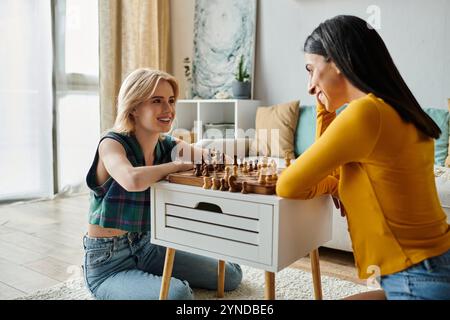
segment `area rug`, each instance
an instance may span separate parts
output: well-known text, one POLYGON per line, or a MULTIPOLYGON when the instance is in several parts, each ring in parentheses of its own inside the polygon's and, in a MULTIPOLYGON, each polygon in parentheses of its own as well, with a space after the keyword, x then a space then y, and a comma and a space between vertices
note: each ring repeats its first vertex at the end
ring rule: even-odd
MULTIPOLYGON (((286 268, 276 274, 275 284, 276 290, 276 299, 287 300, 309 300, 314 299, 312 277, 310 273, 298 269, 290 268, 286 268)), ((18 298, 21 300, 92 300, 94 299, 85 287, 82 278, 75 278, 45 290, 40 290, 32 294, 18 298)), ((243 274, 243 280, 240 286, 235 290, 231 292, 226 292, 224 299, 235 300, 252 300, 264 298, 264 272, 250 267, 242 266, 243 274)), ((357 293, 369 291, 368 287, 339 279, 322 275, 322 284, 323 298, 329 300, 339 299, 357 293)), ((215 291, 199 289, 194 289, 195 299, 202 300, 213 299, 217 299, 215 291)))

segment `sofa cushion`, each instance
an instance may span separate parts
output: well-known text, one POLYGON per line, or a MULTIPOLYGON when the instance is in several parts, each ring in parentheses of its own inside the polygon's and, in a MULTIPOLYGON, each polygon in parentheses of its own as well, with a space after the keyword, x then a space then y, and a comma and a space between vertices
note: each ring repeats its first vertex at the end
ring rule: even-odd
POLYGON ((259 107, 256 113, 255 130, 256 128, 255 137, 250 147, 250 155, 265 155, 275 157, 285 157, 286 152, 293 153, 294 151, 294 136, 298 121, 299 107, 299 101, 295 101, 287 103, 267 107, 259 107), (272 145, 272 137, 276 137, 276 133, 272 130, 278 130, 278 139, 279 143, 272 145))
POLYGON ((294 149, 295 157, 297 157, 307 150, 311 146, 315 139, 316 123, 316 107, 312 105, 307 105, 299 107, 299 118, 297 126, 295 133, 294 145, 294 149))
POLYGON ((439 138, 435 142, 435 164, 440 166, 444 166, 446 158, 448 154, 449 138, 449 113, 446 109, 430 108, 425 108, 424 111, 434 120, 441 130, 442 132, 439 138))
MULTIPOLYGON (((316 123, 316 106, 312 105, 301 105, 300 108, 298 124, 296 130, 295 134, 294 147, 295 157, 297 157, 307 150, 313 143, 315 139, 316 123)), ((345 104, 336 111, 337 116, 346 108, 347 104, 345 104)))

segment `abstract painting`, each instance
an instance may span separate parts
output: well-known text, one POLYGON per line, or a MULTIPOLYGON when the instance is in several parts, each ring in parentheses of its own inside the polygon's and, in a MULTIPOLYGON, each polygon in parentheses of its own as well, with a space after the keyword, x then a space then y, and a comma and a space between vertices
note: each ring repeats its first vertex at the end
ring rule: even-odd
POLYGON ((197 0, 195 6, 194 31, 193 83, 193 96, 197 98, 208 99, 232 97, 232 85, 242 55, 244 58, 244 64, 250 76, 250 80, 253 85, 253 72, 255 39, 257 4, 257 0, 197 0))

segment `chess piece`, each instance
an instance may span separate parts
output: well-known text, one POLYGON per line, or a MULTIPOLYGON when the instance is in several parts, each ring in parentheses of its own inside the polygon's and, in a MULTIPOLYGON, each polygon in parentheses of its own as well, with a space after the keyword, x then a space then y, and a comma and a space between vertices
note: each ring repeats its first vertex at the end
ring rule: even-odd
POLYGON ((253 162, 251 159, 249 162, 248 172, 252 172, 253 170, 253 162))
POLYGON ((259 174, 258 184, 259 183, 264 185, 265 184, 266 184, 267 169, 265 168, 261 168, 259 174))
POLYGON ((208 177, 210 176, 208 166, 206 165, 205 164, 202 174, 204 177, 208 177))
POLYGON ((228 183, 226 179, 225 178, 221 178, 220 181, 220 191, 227 191, 228 189, 228 183))
POLYGON ((209 164, 213 163, 212 162, 212 156, 211 149, 208 149, 208 153, 207 158, 209 164))
POLYGON ((261 163, 262 161, 262 167, 266 168, 268 165, 268 158, 269 157, 265 156, 263 157, 261 163))
POLYGON ((210 189, 212 185, 211 178, 207 177, 204 177, 203 181, 204 179, 203 189, 210 189))
POLYGON ((261 173, 259 176, 258 183, 262 185, 266 184, 265 183, 265 179, 263 175, 261 173))
POLYGON ((227 181, 230 175, 230 167, 226 167, 225 169, 225 173, 224 177, 227 181))
POLYGON ((242 187, 241 192, 242 194, 246 194, 248 193, 247 189, 248 191, 247 186, 247 182, 245 181, 242 182, 242 187))
POLYGON ((290 151, 286 151, 285 154, 285 158, 286 168, 290 166, 291 162, 290 153, 290 151))
POLYGON ((212 190, 219 190, 220 186, 220 180, 217 178, 212 178, 212 190))
POLYGON ((233 167, 233 174, 234 176, 238 176, 238 166, 236 165, 234 166, 233 167))
POLYGON ((219 163, 220 161, 220 152, 217 150, 215 150, 215 159, 216 163, 219 163))
POLYGON ((248 172, 247 162, 245 162, 242 169, 242 173, 246 175, 247 173, 248 175, 249 170, 248 172))
POLYGON ((237 177, 233 175, 229 177, 228 182, 229 188, 229 192, 238 192, 240 191, 239 186, 236 182, 237 178, 237 177))
POLYGON ((202 174, 201 164, 198 163, 194 166, 196 166, 195 172, 195 176, 198 177, 200 177, 202 174))
POLYGON ((237 155, 234 155, 233 158, 233 166, 237 166, 238 164, 237 159, 237 155))

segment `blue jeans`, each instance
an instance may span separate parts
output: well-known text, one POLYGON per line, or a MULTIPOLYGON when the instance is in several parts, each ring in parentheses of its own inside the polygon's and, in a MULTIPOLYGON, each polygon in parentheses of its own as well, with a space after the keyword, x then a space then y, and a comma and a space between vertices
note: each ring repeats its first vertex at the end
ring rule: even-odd
POLYGON ((405 270, 389 275, 381 276, 381 286, 385 292, 387 300, 450 300, 450 250, 442 255, 427 259, 405 270))
MULTIPOLYGON (((119 237, 105 238, 92 238, 84 236, 83 241, 85 250, 83 267, 85 283, 90 292, 98 299, 115 300, 150 300, 159 298, 166 248, 151 244, 149 231, 144 233, 128 233, 119 237)), ((176 251, 168 299, 180 300, 193 299, 193 293, 189 286, 213 290, 217 290, 217 260, 210 258, 180 251, 176 251)), ((225 263, 225 290, 230 291, 238 287, 242 279, 242 272, 239 264, 225 263)))

